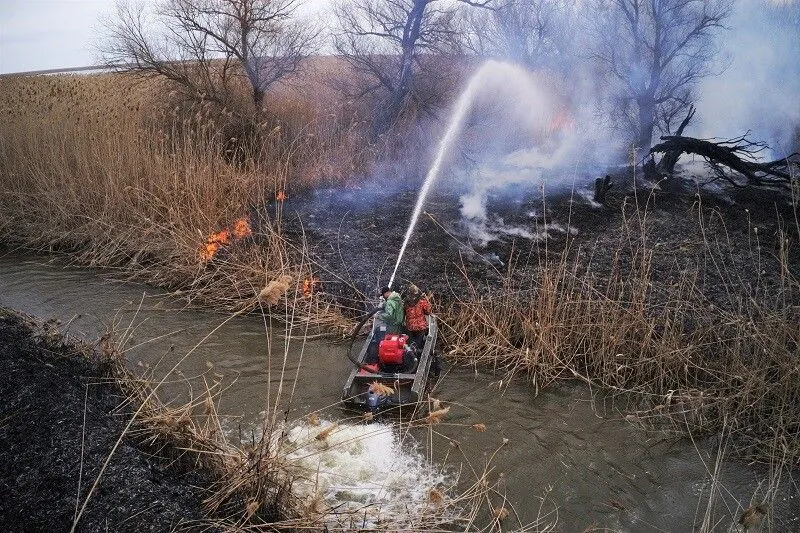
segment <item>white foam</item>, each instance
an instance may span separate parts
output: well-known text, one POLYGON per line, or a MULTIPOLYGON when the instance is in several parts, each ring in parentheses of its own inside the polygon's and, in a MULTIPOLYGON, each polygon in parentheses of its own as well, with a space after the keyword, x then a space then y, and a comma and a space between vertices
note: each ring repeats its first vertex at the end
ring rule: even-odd
POLYGON ((293 475, 298 476, 292 488, 308 505, 327 513, 323 520, 331 526, 352 524, 354 519, 359 520, 359 526, 391 523, 397 526, 419 524, 423 516, 429 517, 436 506, 430 499, 431 489, 439 490, 448 480, 418 452, 416 443, 406 434, 401 440, 396 433, 396 426, 380 423, 355 425, 347 424, 335 426, 333 422, 325 421, 318 426, 304 425, 296 426, 289 431, 284 442, 285 457, 293 475), (326 437, 318 439, 319 433, 329 431, 326 437))

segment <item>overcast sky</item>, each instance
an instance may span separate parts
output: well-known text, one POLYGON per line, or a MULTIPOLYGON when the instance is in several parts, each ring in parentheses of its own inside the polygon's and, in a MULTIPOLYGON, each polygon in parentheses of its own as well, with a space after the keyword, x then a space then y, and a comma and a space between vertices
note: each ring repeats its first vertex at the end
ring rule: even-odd
MULTIPOLYGON (((0 0, 0 73, 87 66, 95 64, 97 59, 93 46, 98 40, 101 16, 113 14, 116 0, 0 0)), ((318 13, 330 4, 333 0, 305 0, 303 10, 307 12, 318 13)), ((764 0, 775 3, 787 3, 795 0, 764 0)), ((151 3, 156 0, 144 0, 151 3)))
POLYGON ((1 0, 0 5, 0 73, 85 66, 93 64, 95 57, 90 43, 95 39, 98 20, 102 13, 110 13, 114 8, 114 0, 1 0))
MULTIPOLYGON (((98 38, 100 16, 114 13, 116 0, 0 0, 0 73, 6 73, 61 68, 81 67, 95 64, 97 59, 93 46, 98 38)), ((304 8, 310 11, 316 10, 331 0, 306 0, 304 8)))

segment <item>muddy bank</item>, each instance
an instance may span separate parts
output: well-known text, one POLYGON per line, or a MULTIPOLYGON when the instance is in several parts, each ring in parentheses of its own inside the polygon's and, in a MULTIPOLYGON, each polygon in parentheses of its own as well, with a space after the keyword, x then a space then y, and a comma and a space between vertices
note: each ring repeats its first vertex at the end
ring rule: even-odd
MULTIPOLYGON (((0 522, 4 531, 70 531, 77 511, 83 503, 102 466, 130 417, 130 406, 123 407, 125 397, 116 382, 110 379, 109 363, 101 361, 98 353, 68 341, 57 332, 57 323, 40 323, 5 309, 0 309, 0 358, 3 368, 0 379, 0 447, 3 451, 0 467, 0 522)), ((208 530, 201 523, 203 519, 202 501, 211 478, 183 461, 176 463, 167 458, 168 450, 147 450, 142 443, 124 438, 112 457, 78 524, 77 531, 137 531, 208 530)))

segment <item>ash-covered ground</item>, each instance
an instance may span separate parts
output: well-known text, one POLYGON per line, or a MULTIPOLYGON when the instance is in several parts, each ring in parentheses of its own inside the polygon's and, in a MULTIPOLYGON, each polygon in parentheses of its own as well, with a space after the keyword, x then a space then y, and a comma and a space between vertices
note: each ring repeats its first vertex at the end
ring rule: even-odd
MULTIPOLYGON (((0 308, 0 360, 4 369, 0 376, 0 446, 2 453, 0 464, 0 526, 4 532, 68 532, 131 414, 124 406, 125 397, 100 362, 89 360, 82 350, 59 334, 55 323, 39 324, 17 313, 0 308)), ((125 437, 113 454, 76 527, 75 531, 208 531, 214 529, 203 525, 202 501, 212 480, 206 475, 153 454, 133 439, 125 437)))
MULTIPOLYGON (((565 250, 595 276, 608 275, 615 260, 625 267, 642 241, 640 227, 645 227, 646 249, 652 252, 651 280, 657 296, 660 284, 672 284, 683 271, 698 269, 698 286, 708 298, 722 305, 730 304, 731 288, 750 290, 760 297, 777 290, 781 282, 780 255, 792 276, 800 276, 800 222, 790 194, 785 191, 698 186, 694 180, 674 179, 655 184, 637 180, 637 187, 629 170, 623 170, 613 176, 613 185, 602 205, 593 200, 594 186, 592 177, 574 184, 548 185, 546 180, 497 188, 486 187, 475 209, 475 192, 449 183, 434 184, 398 269, 395 288, 410 280, 435 294, 442 301, 457 299, 467 291, 486 292, 506 279, 532 273, 546 261, 556 261, 565 250)), ((344 304, 361 311, 374 302, 378 289, 390 280, 417 198, 419 186, 393 187, 377 182, 358 187, 320 190, 288 200, 283 207, 284 226, 290 239, 305 237, 325 291, 344 304)))

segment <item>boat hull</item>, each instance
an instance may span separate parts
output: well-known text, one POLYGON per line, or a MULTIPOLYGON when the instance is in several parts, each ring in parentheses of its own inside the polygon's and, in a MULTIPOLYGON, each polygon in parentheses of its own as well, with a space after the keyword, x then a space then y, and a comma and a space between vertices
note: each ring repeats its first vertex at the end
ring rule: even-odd
POLYGON ((413 406, 425 399, 432 380, 431 371, 435 353, 435 347, 438 331, 435 317, 428 316, 428 332, 422 349, 418 356, 418 361, 415 368, 408 372, 381 372, 366 364, 367 352, 377 332, 374 326, 355 359, 361 365, 352 370, 343 388, 342 402, 351 407, 373 411, 406 406, 413 406), (391 395, 386 391, 379 395, 372 391, 376 382, 392 390, 391 395))

